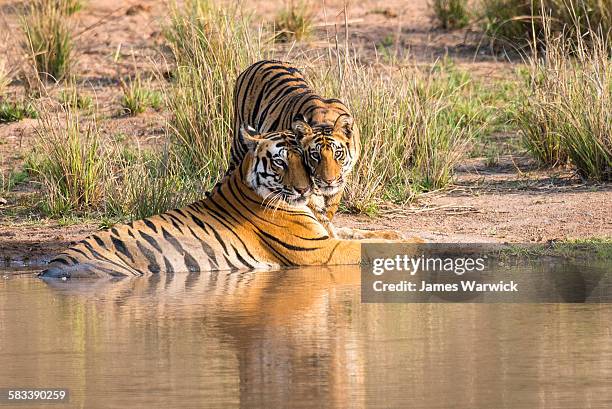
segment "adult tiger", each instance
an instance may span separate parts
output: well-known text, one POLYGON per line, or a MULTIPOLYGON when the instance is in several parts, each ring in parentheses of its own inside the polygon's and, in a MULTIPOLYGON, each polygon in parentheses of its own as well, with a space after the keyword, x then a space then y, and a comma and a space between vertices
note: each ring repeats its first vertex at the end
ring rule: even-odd
POLYGON ((74 245, 51 261, 48 269, 40 274, 44 277, 123 276, 162 272, 270 268, 284 266, 309 265, 358 264, 360 260, 360 242, 331 239, 306 205, 307 199, 311 192, 311 180, 303 164, 303 149, 292 132, 274 132, 259 136, 251 135, 242 128, 240 132, 241 143, 247 147, 247 152, 240 166, 204 199, 185 207, 131 223, 113 227, 108 231, 93 235, 74 245))

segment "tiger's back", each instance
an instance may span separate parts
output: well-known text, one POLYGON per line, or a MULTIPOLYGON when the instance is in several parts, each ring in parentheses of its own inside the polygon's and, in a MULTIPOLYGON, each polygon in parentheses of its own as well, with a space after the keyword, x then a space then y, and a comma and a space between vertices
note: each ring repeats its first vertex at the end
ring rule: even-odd
MULTIPOLYGON (((349 110, 343 102, 334 98, 326 99, 320 96, 309 86, 300 70, 289 63, 275 60, 264 60, 252 65, 239 75, 236 84, 234 95, 234 136, 239 130, 240 126, 247 125, 259 132, 277 131, 291 129, 293 120, 296 115, 302 115, 313 129, 319 126, 328 128, 334 125, 340 115, 351 115, 349 110)), ((232 148, 231 166, 235 167, 244 157, 245 150, 234 137, 232 148)), ((354 142, 354 152, 358 153, 359 142, 357 138, 354 142)))

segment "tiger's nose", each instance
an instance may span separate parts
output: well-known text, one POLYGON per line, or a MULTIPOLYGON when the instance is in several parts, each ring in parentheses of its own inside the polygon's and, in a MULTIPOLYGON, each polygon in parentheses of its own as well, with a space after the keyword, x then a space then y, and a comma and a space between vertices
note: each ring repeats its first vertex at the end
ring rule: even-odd
POLYGON ((335 180, 334 178, 323 178, 323 181, 329 185, 333 184, 335 180))
POLYGON ((310 187, 306 186, 307 187, 294 187, 294 188, 298 194, 303 195, 309 192, 310 191, 310 187))

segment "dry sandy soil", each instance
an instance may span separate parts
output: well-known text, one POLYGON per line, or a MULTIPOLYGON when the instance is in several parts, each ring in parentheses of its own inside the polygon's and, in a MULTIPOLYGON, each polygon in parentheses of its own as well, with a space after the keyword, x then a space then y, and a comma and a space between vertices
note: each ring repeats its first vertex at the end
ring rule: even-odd
MULTIPOLYGON (((339 214, 336 225, 365 228, 392 228, 441 242, 458 241, 466 242, 499 241, 521 242, 573 238, 612 237, 612 185, 584 183, 568 171, 537 170, 523 155, 503 156, 496 167, 485 167, 483 159, 471 159, 460 166, 455 184, 446 190, 425 195, 409 208, 388 209, 378 218, 339 214)), ((148 72, 160 67, 159 56, 163 48, 161 29, 167 15, 164 1, 145 1, 97 0, 89 2, 78 15, 78 63, 76 68, 81 84, 96 98, 103 131, 112 135, 123 134, 133 143, 156 144, 164 137, 164 113, 151 111, 136 117, 119 116, 120 78, 137 72, 148 72)), ((503 78, 517 64, 490 53, 478 33, 471 30, 444 31, 437 28, 431 16, 427 0, 401 1, 397 0, 377 1, 368 0, 348 6, 349 42, 358 49, 362 59, 377 59, 375 44, 390 36, 395 39, 397 51, 419 64, 429 64, 445 55, 452 57, 458 65, 483 78, 503 78)), ((28 187, 7 195, 0 203, 0 256, 6 263, 20 261, 41 262, 71 242, 80 239, 97 228, 94 224, 62 226, 29 209, 14 211, 28 203, 28 187)), ((0 124, 0 165, 3 172, 21 165, 35 138, 35 120, 24 120, 13 124, 0 124)), ((9 65, 17 78, 23 59, 19 46, 21 40, 14 8, 23 2, 5 1, 0 4, 0 54, 9 56, 9 65)), ((314 53, 327 48, 326 36, 333 35, 335 21, 340 28, 344 21, 342 1, 326 1, 325 13, 319 2, 315 2, 318 25, 316 40, 299 46, 299 52, 314 53)), ((271 20, 283 1, 253 1, 244 6, 256 12, 257 19, 271 20)), ((9 89, 13 95, 23 94, 23 83, 16 79, 9 89)))

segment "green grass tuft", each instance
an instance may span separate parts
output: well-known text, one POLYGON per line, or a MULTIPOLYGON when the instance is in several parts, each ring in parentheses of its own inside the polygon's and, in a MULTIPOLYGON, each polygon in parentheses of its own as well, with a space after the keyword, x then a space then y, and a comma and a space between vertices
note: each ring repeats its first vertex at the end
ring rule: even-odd
POLYGON ((53 0, 58 8, 68 15, 71 15, 76 13, 82 9, 84 5, 84 0, 53 0))
POLYGON ((15 122, 19 121, 25 118, 38 118, 38 112, 30 102, 20 102, 2 101, 0 104, 0 123, 4 123, 15 122))
POLYGON ((58 81, 62 79, 70 72, 73 56, 73 42, 70 21, 62 7, 58 7, 53 1, 35 0, 30 3, 29 14, 21 17, 21 26, 26 38, 25 47, 27 52, 31 57, 40 79, 58 81))
POLYGON ((275 20, 276 38, 280 41, 293 41, 291 40, 302 41, 307 39, 312 35, 313 27, 313 20, 312 5, 302 1, 297 4, 292 1, 284 9, 280 11, 275 20))
POLYGON ((54 116, 47 112, 42 115, 37 130, 39 144, 28 162, 29 170, 41 181, 45 191, 41 204, 42 209, 46 214, 57 217, 80 212, 98 207, 103 200, 105 182, 110 176, 108 165, 109 159, 108 152, 102 147, 101 136, 95 121, 82 122, 78 114, 69 109, 62 115, 54 116))
POLYGON ((10 192, 17 186, 26 182, 29 177, 29 173, 25 170, 17 170, 11 169, 6 176, 3 172, 0 172, 0 193, 10 192))
POLYGON ((123 92, 121 103, 125 114, 132 115, 136 115, 144 112, 147 108, 160 109, 163 103, 163 96, 161 92, 154 90, 150 88, 150 82, 144 84, 139 74, 137 74, 134 79, 122 80, 121 84, 123 92))
POLYGON ((434 13, 442 28, 447 29, 455 29, 465 27, 469 21, 469 17, 467 9, 467 0, 434 0, 432 4, 434 13))
POLYGON ((61 91, 59 98, 60 102, 64 108, 69 108, 83 110, 88 112, 93 110, 94 106, 93 99, 92 97, 81 92, 78 89, 75 85, 72 85, 61 91))

